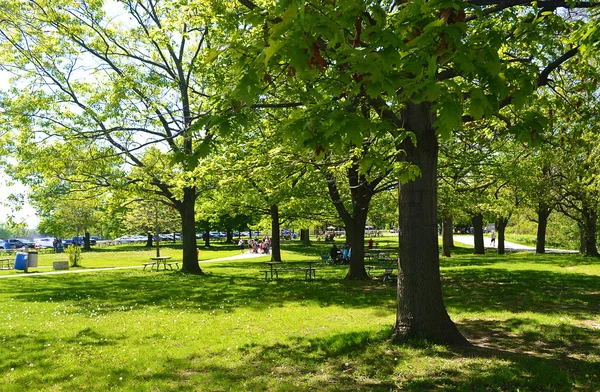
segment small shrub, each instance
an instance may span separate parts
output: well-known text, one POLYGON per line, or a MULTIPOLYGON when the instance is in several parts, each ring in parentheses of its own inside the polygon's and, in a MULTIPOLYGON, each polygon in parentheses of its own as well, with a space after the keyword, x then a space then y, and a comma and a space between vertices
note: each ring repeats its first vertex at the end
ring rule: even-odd
POLYGON ((82 258, 81 251, 80 247, 72 244, 65 249, 65 253, 68 255, 69 263, 71 267, 81 267, 81 266, 80 262, 82 258))

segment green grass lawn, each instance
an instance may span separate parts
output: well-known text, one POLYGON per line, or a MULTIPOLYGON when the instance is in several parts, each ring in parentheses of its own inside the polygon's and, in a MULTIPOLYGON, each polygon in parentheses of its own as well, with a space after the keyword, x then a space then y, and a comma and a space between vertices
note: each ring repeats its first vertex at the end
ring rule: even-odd
MULTIPOLYGON (((265 282, 260 271, 269 257, 201 264, 207 276, 189 276, 176 272, 151 272, 134 269, 0 279, 0 391, 108 391, 307 391, 405 390, 410 391, 600 391, 600 261, 575 255, 537 255, 528 253, 472 255, 467 248, 456 248, 452 258, 441 260, 444 294, 449 313, 465 336, 474 344, 474 348, 456 349, 419 342, 399 346, 388 341, 396 311, 396 289, 378 282, 345 282, 345 266, 324 266, 317 271, 317 281, 305 282, 302 275, 285 274, 278 282, 265 282)), ((84 254, 83 267, 141 265, 152 252, 130 246, 84 254)), ((330 246, 323 244, 307 248, 296 242, 286 242, 283 257, 286 261, 314 260, 330 246)), ((221 245, 199 252, 205 259, 237 254, 235 247, 221 245)), ((181 257, 179 248, 164 249, 176 259, 181 257)))

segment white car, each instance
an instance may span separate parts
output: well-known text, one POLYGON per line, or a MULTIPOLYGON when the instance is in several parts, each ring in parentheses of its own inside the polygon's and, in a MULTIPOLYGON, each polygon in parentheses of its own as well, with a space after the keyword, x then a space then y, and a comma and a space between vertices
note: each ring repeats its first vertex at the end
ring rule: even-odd
POLYGON ((34 239, 34 247, 38 249, 41 248, 53 248, 54 246, 54 238, 46 237, 42 238, 38 238, 34 239))
POLYGON ((0 240, 0 249, 10 249, 10 245, 4 240, 0 240))
POLYGON ((125 236, 124 236, 117 238, 114 240, 115 244, 119 244, 132 243, 136 241, 137 240, 133 237, 135 236, 127 235, 125 236))

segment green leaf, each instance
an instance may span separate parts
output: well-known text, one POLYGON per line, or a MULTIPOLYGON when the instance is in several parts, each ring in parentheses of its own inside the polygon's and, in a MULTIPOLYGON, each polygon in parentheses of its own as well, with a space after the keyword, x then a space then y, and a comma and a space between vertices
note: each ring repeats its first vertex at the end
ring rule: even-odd
POLYGON ((437 105, 438 117, 434 124, 437 133, 443 138, 449 138, 452 132, 462 127, 462 108, 459 102, 455 99, 451 98, 437 105))

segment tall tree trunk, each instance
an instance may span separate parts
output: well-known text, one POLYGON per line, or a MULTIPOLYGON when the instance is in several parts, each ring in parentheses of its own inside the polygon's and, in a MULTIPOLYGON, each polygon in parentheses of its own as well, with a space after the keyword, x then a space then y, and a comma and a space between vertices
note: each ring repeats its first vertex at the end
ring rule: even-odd
POLYGON ((484 240, 483 235, 483 217, 481 213, 475 215, 471 217, 471 221, 474 229, 473 233, 474 239, 474 254, 485 254, 484 240))
POLYGON ((196 242, 195 199, 196 201, 195 189, 186 187, 184 190, 184 196, 182 201, 178 204, 179 208, 179 212, 182 220, 182 238, 183 256, 182 271, 187 273, 196 274, 203 274, 198 262, 196 242))
POLYGON ((280 227, 279 220, 278 205, 274 204, 270 207, 270 212, 272 225, 271 254, 271 261, 281 261, 280 238, 280 227))
POLYGON ((497 234, 498 250, 498 254, 505 254, 505 230, 508 223, 509 218, 501 217, 496 217, 495 227, 496 229, 497 234))
POLYGON ((208 226, 205 228, 204 237, 204 246, 206 247, 210 247, 210 230, 208 226))
POLYGON ((366 271, 364 262, 365 248, 364 250, 365 234, 365 229, 368 207, 368 201, 365 206, 356 205, 350 222, 346 223, 346 238, 351 247, 351 251, 349 269, 345 279, 356 280, 366 280, 370 278, 366 271))
POLYGON ((87 231, 85 231, 84 234, 84 249, 87 251, 91 251, 90 238, 90 233, 87 231))
POLYGON ((583 255, 585 255, 586 247, 586 240, 585 227, 584 223, 580 222, 578 222, 579 234, 579 253, 583 255))
POLYGON ((548 220, 548 218, 552 210, 546 203, 539 203, 537 208, 538 222, 537 236, 536 247, 536 253, 541 254, 545 254, 545 238, 548 220))
POLYGON ((416 104, 409 103, 402 113, 406 130, 414 133, 417 141, 416 146, 407 140, 402 146, 406 152, 406 160, 420 168, 421 176, 411 182, 400 186, 399 199, 400 216, 398 286, 397 316, 394 328, 394 339, 404 341, 411 339, 424 339, 443 344, 463 345, 468 344, 448 315, 443 300, 440 275, 437 230, 437 162, 438 150, 437 137, 433 128, 434 114, 430 104, 426 103, 416 104))
POLYGON ((451 257, 451 249, 453 246, 453 220, 451 215, 442 217, 442 255, 446 257, 451 257))
POLYGON ((371 279, 366 271, 364 261, 364 243, 365 233, 364 233, 369 206, 373 193, 373 184, 368 184, 366 178, 360 175, 357 163, 348 169, 348 179, 351 190, 352 202, 352 210, 348 211, 342 201, 335 179, 331 176, 327 177, 327 184, 330 197, 340 217, 344 223, 346 231, 346 237, 352 248, 349 269, 345 279, 356 280, 367 280, 371 279))
POLYGON ((149 248, 153 246, 153 237, 152 233, 148 232, 147 235, 147 239, 145 247, 147 247, 149 248))
POLYGON ((585 256, 590 256, 595 257, 599 256, 597 248, 596 236, 597 222, 597 211, 586 203, 584 203, 583 208, 583 214, 585 231, 585 256))
POLYGON ((226 243, 232 243, 233 241, 233 231, 230 227, 230 229, 227 229, 226 234, 226 243))
POLYGON ((306 246, 310 246, 310 230, 308 229, 301 229, 301 239, 304 245, 306 246))

